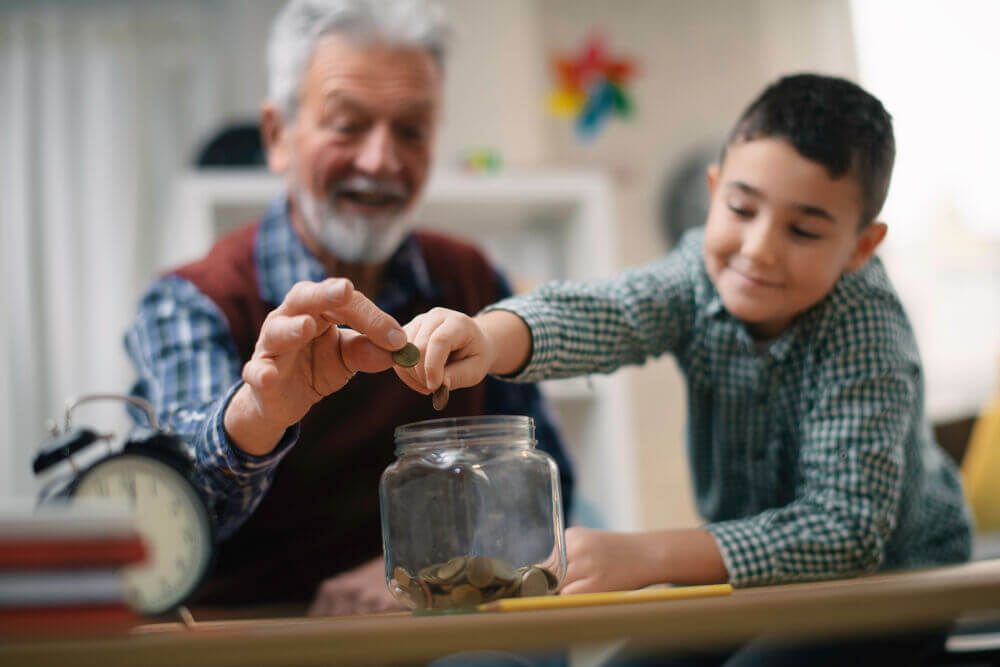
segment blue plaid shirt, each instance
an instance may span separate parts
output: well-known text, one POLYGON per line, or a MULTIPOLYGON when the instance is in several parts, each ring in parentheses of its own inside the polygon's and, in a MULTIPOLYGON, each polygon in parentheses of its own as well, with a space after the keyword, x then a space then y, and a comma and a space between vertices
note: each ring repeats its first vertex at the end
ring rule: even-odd
MULTIPOLYGON (((272 453, 259 457, 247 454, 232 444, 223 426, 223 415, 231 397, 241 385, 242 366, 225 317, 218 307, 189 281, 170 274, 155 281, 141 300, 136 318, 125 335, 125 346, 139 376, 131 392, 152 402, 162 424, 168 424, 186 440, 196 464, 198 481, 215 514, 219 540, 229 536, 248 518, 268 490, 279 462, 299 438, 298 424, 288 429, 272 453)), ((287 214, 287 198, 281 197, 267 209, 255 241, 258 289, 264 302, 278 306, 296 282, 305 280, 317 282, 328 277, 322 264, 309 253, 293 229, 287 214)), ((521 414, 534 418, 538 448, 552 455, 559 467, 564 506, 568 511, 572 501, 573 475, 557 431, 546 404, 535 385, 520 386, 489 379, 486 389, 486 412, 490 414, 521 414)), ((430 276, 416 237, 411 235, 390 259, 385 270, 381 291, 375 300, 380 309, 394 316, 419 298, 437 304, 441 297, 430 276)), ((512 291, 498 272, 498 298, 509 296, 512 291)), ((144 419, 139 412, 132 411, 134 420, 144 419)))
POLYGON ((536 380, 612 370, 669 352, 675 355, 689 384, 688 453, 698 508, 720 549, 732 583, 739 586, 845 576, 873 570, 937 565, 969 559, 972 526, 954 465, 936 444, 924 415, 923 376, 915 340, 902 307, 877 257, 862 269, 842 277, 824 300, 801 315, 776 341, 761 347, 725 308, 703 265, 703 230, 693 230, 667 257, 603 282, 551 284, 527 295, 491 306, 515 312, 526 321, 533 335, 533 356, 518 380, 536 380))

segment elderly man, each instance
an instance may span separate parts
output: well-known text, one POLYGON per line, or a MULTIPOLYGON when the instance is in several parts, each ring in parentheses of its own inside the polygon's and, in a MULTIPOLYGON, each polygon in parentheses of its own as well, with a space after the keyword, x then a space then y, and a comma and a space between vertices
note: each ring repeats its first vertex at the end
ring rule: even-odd
POLYGON ((440 416, 516 413, 535 417, 540 447, 554 456, 561 469, 564 499, 570 499, 572 476, 537 389, 491 381, 453 395, 444 413, 433 412, 430 399, 406 388, 392 372, 392 355, 407 342, 399 324, 437 305, 472 313, 510 292, 504 281, 475 248, 446 236, 410 230, 410 213, 426 182, 441 103, 444 26, 438 12, 418 1, 307 0, 291 2, 275 19, 268 51, 269 95, 260 116, 270 169, 285 175, 288 194, 271 205, 260 222, 222 238, 205 258, 167 273, 151 286, 125 339, 139 377, 133 392, 154 402, 161 418, 190 440, 204 489, 218 518, 218 553, 215 566, 195 602, 220 605, 312 602, 312 613, 335 614, 382 610, 396 606, 384 583, 377 490, 380 473, 393 459, 393 429, 400 424, 440 416))

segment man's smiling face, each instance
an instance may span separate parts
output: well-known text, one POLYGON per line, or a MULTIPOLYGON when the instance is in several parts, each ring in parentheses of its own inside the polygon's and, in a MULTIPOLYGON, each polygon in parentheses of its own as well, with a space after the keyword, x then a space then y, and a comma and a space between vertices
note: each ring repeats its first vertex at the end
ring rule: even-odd
POLYGON ((713 167, 709 173, 711 201, 706 228, 704 251, 707 270, 728 312, 745 323, 756 338, 774 338, 790 325, 795 316, 823 300, 844 272, 861 268, 885 234, 885 226, 877 222, 861 226, 861 186, 851 174, 833 180, 823 166, 801 156, 788 141, 778 138, 762 138, 730 144, 721 168, 713 167))

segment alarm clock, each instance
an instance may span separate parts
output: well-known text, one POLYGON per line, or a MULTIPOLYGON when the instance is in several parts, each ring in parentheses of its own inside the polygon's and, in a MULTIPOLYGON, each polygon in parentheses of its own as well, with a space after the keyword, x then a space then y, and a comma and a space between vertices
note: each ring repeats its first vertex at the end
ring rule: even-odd
POLYGON ((210 511, 194 478, 193 462, 184 441, 167 429, 160 429, 154 409, 148 402, 138 397, 114 394, 91 394, 67 403, 64 431, 53 430, 53 439, 34 459, 33 471, 37 474, 61 462, 69 461, 71 472, 68 479, 56 480, 60 489, 50 496, 73 499, 97 496, 123 500, 135 514, 139 533, 146 544, 148 556, 146 562, 122 569, 127 600, 138 611, 145 614, 161 614, 175 609, 191 596, 204 578, 213 560, 214 524, 210 511), (97 400, 120 400, 136 405, 145 411, 151 427, 134 429, 118 452, 108 448, 81 470, 73 457, 87 449, 90 456, 99 442, 109 442, 113 436, 71 426, 71 412, 81 404, 97 400))

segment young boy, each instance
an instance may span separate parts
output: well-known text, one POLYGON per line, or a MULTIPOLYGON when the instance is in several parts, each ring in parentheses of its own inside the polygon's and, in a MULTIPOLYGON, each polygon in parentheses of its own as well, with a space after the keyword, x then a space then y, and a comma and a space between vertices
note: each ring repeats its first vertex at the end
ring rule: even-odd
POLYGON ((404 328, 423 353, 418 367, 395 370, 412 389, 428 394, 443 383, 451 389, 472 386, 490 374, 521 382, 610 371, 668 352, 676 355, 689 387, 688 448, 698 509, 708 523, 703 528, 626 534, 574 528, 567 531, 568 570, 563 593, 632 589, 660 582, 684 584, 727 582, 740 586, 851 576, 866 572, 962 562, 970 557, 970 522, 955 469, 935 443, 924 414, 923 374, 910 324, 875 252, 886 233, 886 225, 876 220, 887 193, 895 150, 890 117, 877 99, 847 80, 800 74, 778 80, 747 108, 729 135, 720 164, 709 169, 710 209, 704 230, 691 231, 667 257, 603 282, 550 284, 526 296, 501 301, 474 318, 438 308, 416 318, 404 328))

